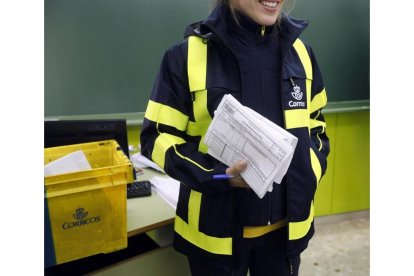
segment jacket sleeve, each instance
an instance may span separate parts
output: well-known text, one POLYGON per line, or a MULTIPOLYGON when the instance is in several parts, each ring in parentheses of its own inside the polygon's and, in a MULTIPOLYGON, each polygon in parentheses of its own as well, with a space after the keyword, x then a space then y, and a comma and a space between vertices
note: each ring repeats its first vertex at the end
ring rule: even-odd
POLYGON ((226 180, 213 180, 213 174, 224 174, 227 166, 209 155, 198 151, 198 141, 186 134, 187 124, 192 115, 192 100, 188 85, 187 64, 187 44, 183 42, 166 51, 160 66, 147 107, 140 136, 141 150, 143 155, 157 163, 168 175, 194 190, 201 192, 209 192, 228 191, 232 189, 226 180))
POLYGON ((313 78, 311 90, 310 115, 310 124, 311 146, 317 157, 321 166, 321 177, 325 174, 327 167, 327 157, 330 151, 329 139, 326 134, 326 123, 323 115, 321 111, 326 106, 327 102, 327 96, 321 73, 313 52, 311 48, 308 49, 312 63, 313 78))

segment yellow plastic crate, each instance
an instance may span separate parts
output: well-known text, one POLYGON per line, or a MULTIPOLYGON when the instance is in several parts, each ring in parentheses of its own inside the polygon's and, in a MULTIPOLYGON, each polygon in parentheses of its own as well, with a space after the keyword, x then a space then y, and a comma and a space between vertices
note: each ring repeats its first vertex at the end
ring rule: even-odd
POLYGON ((82 149, 93 170, 75 172, 44 177, 45 199, 45 267, 70 261, 100 253, 107 253, 122 249, 127 247, 126 196, 126 184, 133 182, 133 167, 128 157, 124 154, 115 140, 104 141, 57 147, 44 149, 44 165, 75 151, 82 149))

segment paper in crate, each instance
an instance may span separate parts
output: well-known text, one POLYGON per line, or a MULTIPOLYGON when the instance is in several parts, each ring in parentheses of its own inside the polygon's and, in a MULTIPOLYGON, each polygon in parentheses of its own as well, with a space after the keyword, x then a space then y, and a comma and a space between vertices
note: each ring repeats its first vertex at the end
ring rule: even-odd
POLYGON ((80 150, 84 153, 92 169, 88 170, 44 176, 45 200, 45 267, 70 261, 101 253, 107 253, 122 249, 127 247, 126 202, 126 184, 133 182, 133 167, 128 157, 124 154, 115 140, 104 141, 57 147, 44 149, 44 161, 45 165, 67 155, 80 150))

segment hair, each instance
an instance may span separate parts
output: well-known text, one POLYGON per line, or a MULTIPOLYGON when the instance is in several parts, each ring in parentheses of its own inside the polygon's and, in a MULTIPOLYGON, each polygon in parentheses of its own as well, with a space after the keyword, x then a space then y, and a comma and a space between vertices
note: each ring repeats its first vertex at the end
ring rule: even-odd
MULTIPOLYGON (((283 5, 283 10, 282 8, 283 13, 288 14, 293 10, 296 0, 283 0, 284 4, 283 5)), ((214 0, 213 3, 213 8, 214 8, 220 5, 226 5, 230 7, 232 6, 230 4, 232 0, 214 0)), ((233 8, 231 8, 231 11, 234 19, 238 24, 238 20, 236 16, 233 8)), ((276 25, 280 24, 281 16, 278 16, 277 20, 275 24, 276 25)))

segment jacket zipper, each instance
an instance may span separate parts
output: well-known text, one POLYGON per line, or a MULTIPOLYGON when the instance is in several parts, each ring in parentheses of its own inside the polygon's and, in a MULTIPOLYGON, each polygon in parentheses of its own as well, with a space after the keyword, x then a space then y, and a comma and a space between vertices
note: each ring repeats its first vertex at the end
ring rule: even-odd
POLYGON ((293 89, 296 85, 291 77, 289 79, 292 87, 293 89))
MULTIPOLYGON (((259 47, 256 42, 257 51, 259 58, 260 77, 261 79, 261 91, 262 101, 264 105, 265 98, 263 74, 262 69, 262 57, 260 47, 259 47)), ((267 221, 267 225, 270 225, 271 223, 271 196, 268 196, 268 202, 267 206, 268 208, 266 212, 265 210, 265 216, 267 221)), ((262 39, 265 33, 265 26, 261 26, 260 33, 260 38, 258 39, 262 39)))
MULTIPOLYGON (((282 114, 284 125, 284 129, 286 129, 286 119, 284 111, 285 111, 284 104, 283 81, 283 77, 285 65, 286 54, 286 50, 284 54, 282 51, 282 63, 281 61, 282 67, 280 79, 281 102, 282 104, 282 114)), ((288 198, 289 194, 289 185, 288 176, 286 173, 285 177, 286 185, 286 213, 287 227, 286 225, 287 231, 287 241, 286 239, 287 253, 289 250, 289 200, 288 198)), ((292 275, 293 270, 291 262, 289 257, 289 264, 291 275, 292 275)))
POLYGON ((289 263, 290 275, 294 275, 293 264, 291 259, 289 257, 288 261, 289 263))
POLYGON ((265 26, 261 26, 261 29, 260 34, 262 38, 265 34, 265 26))

